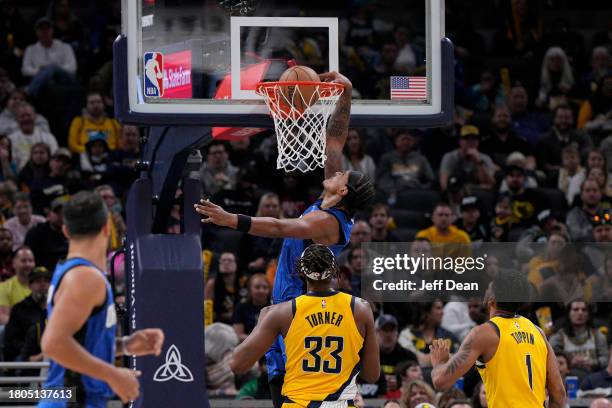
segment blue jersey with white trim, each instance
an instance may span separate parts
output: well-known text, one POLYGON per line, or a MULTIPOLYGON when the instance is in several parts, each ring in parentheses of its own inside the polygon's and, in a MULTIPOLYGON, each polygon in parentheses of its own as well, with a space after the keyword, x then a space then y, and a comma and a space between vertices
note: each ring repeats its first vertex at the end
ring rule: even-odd
MULTIPOLYGON (((297 297, 305 293, 305 287, 296 270, 297 261, 307 246, 313 243, 311 240, 304 240, 300 239, 286 238, 283 242, 282 248, 279 259, 272 294, 272 300, 274 304, 289 300, 297 297)), ((338 243, 328 246, 336 258, 341 251, 345 248, 349 241, 354 221, 345 211, 336 208, 322 209, 321 206, 322 200, 319 199, 310 206, 303 212, 302 216, 306 215, 314 211, 324 211, 334 216, 338 220, 340 234, 338 243)))
MULTIPOLYGON (((100 359, 110 364, 114 364, 115 354, 116 320, 117 321, 112 289, 105 276, 106 286, 106 296, 104 304, 95 308, 82 327, 74 335, 75 340, 91 354, 100 359)), ((113 395, 111 388, 105 382, 70 370, 63 367, 51 359, 47 380, 44 384, 43 388, 56 387, 76 387, 76 393, 77 401, 90 406, 98 405, 110 399, 113 395)), ((79 266, 86 266, 94 268, 104 275, 94 264, 84 258, 72 258, 58 264, 54 272, 49 291, 47 310, 50 319, 54 309, 54 295, 66 274, 72 269, 79 266)), ((38 407, 62 407, 68 405, 62 405, 55 402, 40 402, 38 407)))

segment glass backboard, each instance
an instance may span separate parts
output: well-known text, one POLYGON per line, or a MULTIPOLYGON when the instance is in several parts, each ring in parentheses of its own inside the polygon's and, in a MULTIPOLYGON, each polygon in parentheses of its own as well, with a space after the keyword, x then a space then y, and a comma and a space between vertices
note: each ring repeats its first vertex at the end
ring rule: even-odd
POLYGON ((272 122, 262 98, 255 94, 255 85, 261 81, 276 81, 287 68, 294 65, 307 65, 319 73, 333 70, 340 71, 352 81, 354 87, 351 117, 352 126, 431 126, 447 123, 452 115, 453 47, 444 37, 444 0, 399 1, 395 0, 295 1, 240 0, 123 0, 122 35, 115 44, 115 87, 119 119, 133 123, 174 125, 187 124, 271 126, 272 122))

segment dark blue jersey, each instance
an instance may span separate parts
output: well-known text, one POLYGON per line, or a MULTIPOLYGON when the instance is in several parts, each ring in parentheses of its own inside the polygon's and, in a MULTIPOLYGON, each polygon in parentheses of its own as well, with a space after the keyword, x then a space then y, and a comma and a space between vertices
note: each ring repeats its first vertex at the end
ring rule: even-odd
MULTIPOLYGON (((297 297, 305 293, 305 287, 296 270, 296 265, 298 260, 306 247, 314 242, 310 240, 304 240, 300 239, 286 238, 283 242, 282 248, 279 259, 273 287, 272 296, 273 303, 280 303, 297 297)), ((322 209, 321 206, 322 200, 318 200, 303 212, 302 216, 306 215, 316 210, 324 211, 332 215, 337 219, 339 227, 339 239, 338 243, 328 246, 336 258, 348 243, 350 238, 351 232, 354 222, 344 211, 336 208, 322 209)))

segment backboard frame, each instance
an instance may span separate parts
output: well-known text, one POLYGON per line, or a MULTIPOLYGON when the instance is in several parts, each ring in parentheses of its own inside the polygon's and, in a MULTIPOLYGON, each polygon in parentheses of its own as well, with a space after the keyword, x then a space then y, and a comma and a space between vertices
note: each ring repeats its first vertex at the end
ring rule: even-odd
MULTIPOLYGON (((116 116, 121 122, 139 125, 159 125, 174 126, 187 125, 273 127, 273 122, 262 99, 245 99, 231 102, 218 100, 213 103, 202 103, 202 100, 182 100, 178 103, 143 103, 142 96, 139 92, 140 88, 137 64, 128 62, 138 60, 137 40, 140 32, 135 24, 128 24, 124 21, 123 32, 115 41, 113 58, 115 111, 116 116)), ((366 104, 354 103, 351 112, 351 126, 360 127, 425 127, 444 126, 452 121, 454 105, 454 51, 452 43, 447 38, 443 38, 444 13, 442 0, 427 1, 432 17, 426 34, 432 38, 442 38, 437 42, 431 42, 430 58, 427 62, 431 75, 430 104, 408 105, 384 103, 366 104)), ((266 27, 272 21, 268 18, 258 17, 232 17, 232 31, 242 25, 251 26, 256 23, 266 27)), ((300 19, 302 26, 306 27, 313 23, 313 18, 277 18, 277 23, 283 24, 283 19, 288 20, 293 19, 292 26, 300 19)), ((130 14, 137 13, 137 1, 126 1, 128 13, 123 15, 124 20, 129 18, 130 14)), ((239 66, 239 47, 234 47, 238 52, 238 60, 232 54, 232 66, 239 66)), ((239 79, 231 82, 233 88, 239 87, 239 79)), ((324 27, 328 27, 331 22, 320 19, 324 27)), ((250 96, 238 94, 240 98, 250 96)))

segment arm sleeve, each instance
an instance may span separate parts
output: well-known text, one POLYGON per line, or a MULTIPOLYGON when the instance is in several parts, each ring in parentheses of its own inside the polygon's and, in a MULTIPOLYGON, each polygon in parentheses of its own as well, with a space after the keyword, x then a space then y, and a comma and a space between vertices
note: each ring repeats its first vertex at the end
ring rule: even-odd
POLYGON ((25 51, 21 71, 24 76, 31 77, 37 74, 38 69, 34 65, 31 46, 28 46, 25 51))
POLYGON ((62 61, 60 67, 68 73, 74 75, 77 70, 77 65, 75 56, 71 46, 67 45, 69 44, 62 43, 63 48, 62 53, 62 61))
POLYGON ((439 173, 445 173, 449 175, 450 175, 452 171, 451 164, 451 157, 450 152, 444 155, 441 162, 439 171, 441 172, 439 173))

